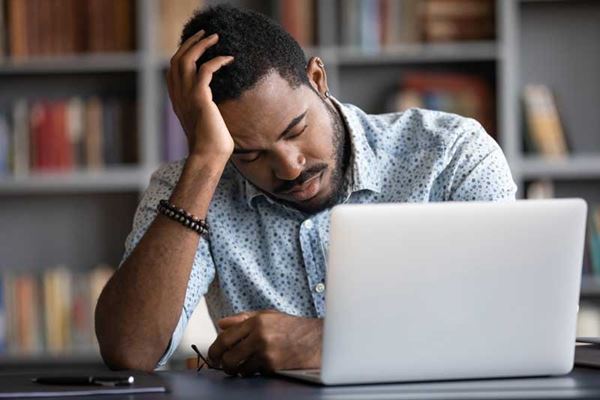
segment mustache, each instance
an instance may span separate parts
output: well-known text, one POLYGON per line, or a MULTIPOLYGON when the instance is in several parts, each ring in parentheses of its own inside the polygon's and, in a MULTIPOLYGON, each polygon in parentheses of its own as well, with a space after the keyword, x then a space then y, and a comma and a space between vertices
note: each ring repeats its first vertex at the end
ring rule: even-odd
POLYGON ((303 184, 320 173, 327 168, 327 164, 323 163, 319 163, 305 170, 295 179, 290 181, 286 181, 276 188, 273 192, 280 194, 288 191, 295 187, 303 184))

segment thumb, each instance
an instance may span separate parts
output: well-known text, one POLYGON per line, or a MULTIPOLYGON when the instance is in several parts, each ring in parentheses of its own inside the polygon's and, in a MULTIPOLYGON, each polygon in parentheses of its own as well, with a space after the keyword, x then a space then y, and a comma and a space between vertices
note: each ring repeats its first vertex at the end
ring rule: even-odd
POLYGON ((252 317, 258 313, 255 311, 251 311, 249 312, 244 312, 233 315, 220 319, 217 323, 218 327, 222 330, 228 329, 232 326, 236 325, 252 317))

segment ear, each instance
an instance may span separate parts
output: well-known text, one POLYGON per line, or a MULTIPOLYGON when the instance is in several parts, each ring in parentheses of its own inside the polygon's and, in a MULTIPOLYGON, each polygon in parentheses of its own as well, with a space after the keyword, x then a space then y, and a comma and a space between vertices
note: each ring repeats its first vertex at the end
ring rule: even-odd
POLYGON ((314 89, 324 98, 327 98, 326 93, 329 93, 326 74, 325 65, 319 57, 311 57, 307 64, 306 71, 308 78, 309 82, 314 89))

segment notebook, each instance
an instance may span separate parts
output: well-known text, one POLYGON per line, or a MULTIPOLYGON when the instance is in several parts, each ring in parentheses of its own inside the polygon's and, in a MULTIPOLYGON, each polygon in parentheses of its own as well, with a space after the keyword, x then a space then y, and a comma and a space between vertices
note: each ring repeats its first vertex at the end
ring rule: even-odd
MULTIPOLYGON (((52 374, 34 374, 30 373, 8 374, 0 375, 0 398, 24 398, 57 397, 88 396, 97 395, 151 393, 163 393, 168 391, 162 383, 162 379, 154 374, 134 373, 135 383, 129 386, 116 386, 112 387, 100 386, 72 386, 44 385, 32 382, 32 378, 43 376, 52 376, 52 374)), ((66 373, 62 372, 53 375, 82 375, 82 372, 76 373, 66 373)), ((101 374, 104 376, 111 376, 110 372, 101 374)))

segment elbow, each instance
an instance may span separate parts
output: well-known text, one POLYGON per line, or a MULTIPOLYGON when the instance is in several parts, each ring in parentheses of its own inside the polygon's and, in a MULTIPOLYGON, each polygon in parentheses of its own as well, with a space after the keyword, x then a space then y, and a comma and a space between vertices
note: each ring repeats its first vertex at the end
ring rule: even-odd
POLYGON ((145 359, 138 354, 137 354, 119 346, 110 347, 100 345, 100 354, 106 366, 112 370, 133 370, 151 372, 155 369, 158 360, 151 360, 146 357, 145 359))
POLYGON ((136 340, 128 339, 128 336, 123 334, 113 327, 99 324, 96 324, 96 335, 98 342, 101 356, 106 366, 112 370, 137 370, 150 372, 154 370, 159 361, 160 357, 155 355, 153 351, 147 351, 148 347, 136 340))
POLYGON ((154 370, 160 359, 160 355, 157 356, 152 349, 156 346, 141 343, 143 338, 136 338, 131 334, 127 334, 127 328, 122 326, 119 330, 119 324, 114 321, 110 321, 110 317, 106 318, 106 315, 99 306, 96 311, 95 331, 101 356, 106 366, 112 370, 137 370, 150 372, 154 370))

